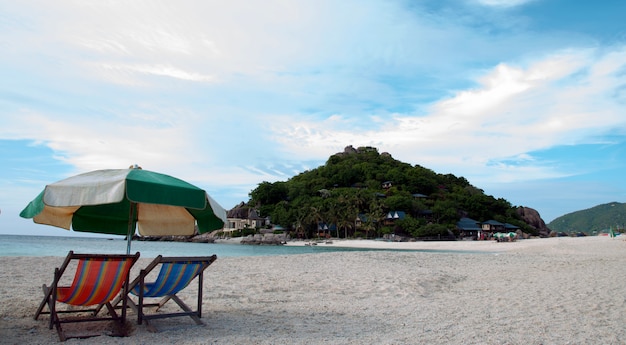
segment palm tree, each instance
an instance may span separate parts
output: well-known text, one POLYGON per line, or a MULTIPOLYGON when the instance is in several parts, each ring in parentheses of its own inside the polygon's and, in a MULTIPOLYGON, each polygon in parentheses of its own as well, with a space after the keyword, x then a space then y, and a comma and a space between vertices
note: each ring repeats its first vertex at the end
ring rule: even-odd
POLYGON ((314 223, 315 225, 316 237, 319 237, 319 226, 323 219, 323 215, 322 212, 321 207, 315 206, 311 206, 307 218, 309 223, 314 223))
POLYGON ((371 223, 375 230, 377 234, 380 226, 384 220, 385 216, 385 212, 384 212, 382 203, 378 199, 374 198, 370 203, 369 207, 369 211, 367 214, 367 223, 371 223))
POLYGON ((351 199, 352 205, 352 212, 354 213, 354 217, 352 219, 354 223, 354 228, 356 232, 356 223, 358 216, 359 212, 361 209, 364 203, 361 193, 356 192, 358 193, 354 195, 353 195, 351 199))
POLYGON ((306 236, 306 232, 304 230, 304 226, 307 215, 307 213, 305 212, 298 212, 294 226, 294 227, 296 231, 296 235, 301 234, 308 238, 308 236, 306 236))
POLYGON ((365 235, 366 239, 370 237, 369 236, 370 231, 375 230, 374 222, 368 217, 367 218, 365 224, 364 223, 363 227, 365 231, 365 235))
MULTIPOLYGON (((336 237, 339 238, 339 232, 338 225, 340 217, 339 216, 339 211, 337 205, 334 201, 331 201, 328 205, 328 210, 326 213, 326 218, 330 223, 331 224, 335 224, 336 231, 336 237)), ((330 229, 329 232, 330 234, 330 229)))
POLYGON ((344 212, 341 212, 338 224, 338 229, 343 228, 344 230, 344 236, 347 240, 348 236, 348 229, 349 229, 353 226, 354 222, 354 221, 351 217, 352 212, 348 212, 344 208, 344 212))

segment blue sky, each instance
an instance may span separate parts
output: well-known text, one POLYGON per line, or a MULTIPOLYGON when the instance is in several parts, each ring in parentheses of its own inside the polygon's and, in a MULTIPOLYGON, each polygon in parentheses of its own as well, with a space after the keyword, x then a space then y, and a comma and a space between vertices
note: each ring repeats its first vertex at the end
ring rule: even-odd
POLYGON ((305 170, 315 168, 346 146, 373 146, 399 160, 463 177, 492 196, 537 209, 546 222, 565 214, 611 201, 626 202, 626 28, 623 24, 625 1, 527 0, 409 0, 196 1, 0 1, 0 233, 66 235, 70 233, 19 218, 18 213, 47 184, 77 173, 104 168, 125 168, 132 164, 183 178, 205 189, 226 209, 248 199, 248 192, 264 181, 283 181, 305 170))

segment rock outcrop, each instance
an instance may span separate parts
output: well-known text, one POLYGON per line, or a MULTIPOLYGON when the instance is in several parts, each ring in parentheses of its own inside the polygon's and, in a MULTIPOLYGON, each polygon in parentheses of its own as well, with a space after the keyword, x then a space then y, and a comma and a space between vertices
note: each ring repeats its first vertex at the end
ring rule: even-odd
POLYGON ((153 241, 176 242, 186 242, 209 243, 214 243, 215 241, 213 234, 209 233, 205 234, 192 236, 173 236, 169 235, 165 236, 136 236, 138 235, 133 236, 133 240, 138 241, 153 241))
POLYGON ((529 225, 533 227, 538 230, 540 237, 548 237, 551 231, 546 225, 544 221, 536 210, 528 207, 519 206, 516 211, 519 216, 529 225))
MULTIPOLYGON (((355 148, 351 145, 349 145, 345 147, 343 152, 339 152, 334 155, 337 156, 345 156, 349 155, 356 154, 371 152, 378 152, 377 148, 369 146, 363 146, 356 148, 355 148)), ((391 155, 387 152, 384 153, 380 155, 391 157, 391 155)))
POLYGON ((241 244, 256 245, 281 245, 286 243, 286 236, 283 234, 279 234, 268 233, 262 234, 249 235, 243 238, 242 237, 241 244))

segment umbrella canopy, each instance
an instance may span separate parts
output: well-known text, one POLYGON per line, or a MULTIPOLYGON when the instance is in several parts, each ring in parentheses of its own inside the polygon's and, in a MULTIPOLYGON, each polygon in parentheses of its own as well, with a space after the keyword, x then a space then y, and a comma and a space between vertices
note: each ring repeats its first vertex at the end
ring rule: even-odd
POLYGON ((74 231, 122 235, 128 235, 128 252, 130 248, 130 240, 136 228, 141 236, 194 235, 196 222, 199 234, 222 228, 227 220, 225 210, 202 189, 174 177, 142 169, 110 169, 94 171, 74 176, 48 185, 19 215, 24 218, 33 218, 35 223, 50 225, 74 231))

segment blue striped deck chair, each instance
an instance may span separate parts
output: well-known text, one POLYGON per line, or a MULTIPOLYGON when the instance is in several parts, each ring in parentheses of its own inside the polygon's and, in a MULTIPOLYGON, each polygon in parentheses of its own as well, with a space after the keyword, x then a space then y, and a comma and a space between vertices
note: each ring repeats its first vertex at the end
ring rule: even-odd
POLYGON ((139 253, 132 255, 90 254, 75 254, 71 250, 60 268, 55 268, 54 279, 50 287, 43 285, 44 298, 40 304, 34 316, 35 321, 42 314, 50 314, 49 328, 55 327, 61 341, 71 338, 83 338, 100 335, 99 334, 67 336, 62 328, 62 324, 77 322, 105 321, 112 320, 117 322, 119 332, 123 331, 126 320, 125 304, 120 315, 116 313, 110 302, 117 296, 128 294, 129 271, 139 257, 139 253), (74 278, 70 286, 60 286, 60 282, 67 268, 73 260, 78 261, 74 278), (94 306, 101 308, 105 305, 109 312, 110 317, 96 317, 94 306), (81 317, 74 317, 60 318, 61 313, 82 313, 81 317), (57 303, 63 303, 71 307, 67 309, 57 309, 57 303), (49 311, 43 311, 47 305, 49 311))
MULTIPOLYGON (((141 270, 139 276, 131 282, 129 286, 128 305, 138 313, 138 324, 146 323, 150 330, 157 331, 150 324, 148 320, 182 316, 189 316, 199 325, 204 324, 201 320, 202 307, 203 271, 217 259, 216 255, 206 257, 167 257, 159 256, 152 261, 146 268, 141 270), (198 284, 197 307, 195 311, 182 301, 176 294, 186 288, 197 276, 198 284), (170 300, 172 300, 184 311, 175 313, 158 313, 159 309, 170 300), (146 277, 160 265, 160 270, 155 282, 146 282, 146 277), (147 298, 160 298, 159 303, 146 303, 147 298), (145 310, 150 307, 157 307, 154 313, 148 315, 145 310), (138 300, 134 301, 129 294, 135 295, 138 300)), ((113 305, 120 302, 115 300, 113 305)))

